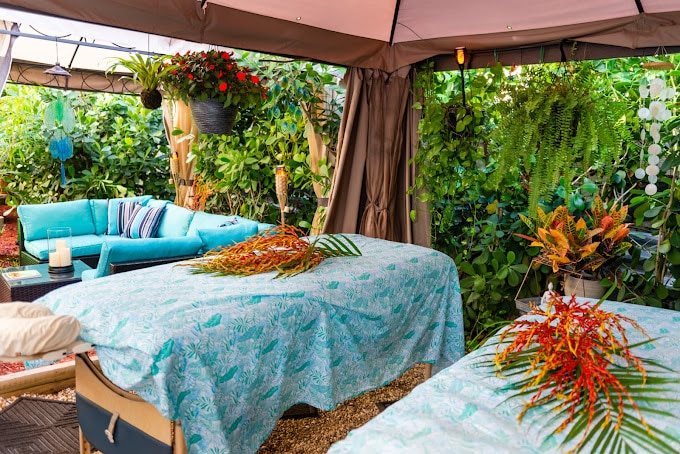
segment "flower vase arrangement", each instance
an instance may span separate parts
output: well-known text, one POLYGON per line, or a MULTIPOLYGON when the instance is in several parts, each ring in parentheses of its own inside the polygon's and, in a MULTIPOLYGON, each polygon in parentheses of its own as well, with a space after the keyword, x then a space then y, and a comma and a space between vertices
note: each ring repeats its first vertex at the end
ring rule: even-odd
POLYGON ((163 87, 172 99, 181 99, 191 107, 192 113, 201 133, 212 134, 228 134, 235 123, 238 108, 246 109, 260 105, 267 96, 267 90, 265 84, 249 67, 241 65, 233 59, 233 53, 216 50, 189 52, 183 55, 177 54, 167 62, 168 71, 164 78, 163 87))
MULTIPOLYGON (((627 241, 630 223, 625 223, 628 206, 617 208, 615 203, 608 211, 599 195, 593 200, 591 209, 584 212, 584 216, 577 219, 569 213, 567 206, 561 205, 551 212, 546 213, 538 206, 536 219, 520 215, 523 222, 527 225, 534 236, 517 233, 515 235, 531 241, 529 247, 540 247, 540 254, 533 259, 536 265, 544 264, 550 266, 554 273, 561 272, 567 276, 576 276, 580 279, 587 278, 598 280, 604 278, 615 279, 623 256, 633 244, 627 241)), ((571 294, 571 288, 566 292, 571 294)))

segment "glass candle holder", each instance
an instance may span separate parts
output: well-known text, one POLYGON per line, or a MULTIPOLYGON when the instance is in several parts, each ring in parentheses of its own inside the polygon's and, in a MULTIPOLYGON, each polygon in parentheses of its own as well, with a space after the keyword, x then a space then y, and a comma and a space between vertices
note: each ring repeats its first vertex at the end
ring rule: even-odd
POLYGON ((73 271, 72 256, 72 241, 71 228, 66 227, 64 228, 51 228, 47 229, 48 245, 49 256, 48 263, 48 272, 59 274, 68 273, 73 271))

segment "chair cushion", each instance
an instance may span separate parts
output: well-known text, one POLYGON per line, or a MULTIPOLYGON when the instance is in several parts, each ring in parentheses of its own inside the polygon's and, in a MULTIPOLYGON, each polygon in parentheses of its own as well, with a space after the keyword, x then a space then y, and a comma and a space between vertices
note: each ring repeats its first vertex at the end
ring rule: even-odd
POLYGON ((79 335, 81 328, 79 321, 71 315, 48 315, 35 317, 0 317, 0 357, 7 357, 28 356, 51 351, 64 347, 74 341, 79 335))
MULTIPOLYGON (((100 253, 102 244, 106 237, 92 234, 84 235, 72 236, 71 241, 71 253, 73 260, 82 257, 96 255, 100 253)), ((40 240, 25 241, 24 246, 26 251, 35 257, 39 260, 44 261, 48 260, 48 239, 38 239, 40 240)))
POLYGON ((254 222, 252 223, 239 223, 216 228, 198 230, 198 234, 204 244, 203 252, 220 247, 227 247, 242 241, 258 232, 258 224, 254 222))
POLYGON ((187 235, 193 236, 197 236, 199 230, 206 229, 217 228, 225 225, 229 225, 239 223, 255 223, 255 221, 232 215, 229 216, 207 213, 199 211, 194 216, 188 230, 187 235))
POLYGON ((160 226, 158 230, 157 236, 165 238, 174 237, 186 237, 189 226, 195 212, 191 210, 172 204, 166 204, 165 211, 162 217, 160 226))
POLYGON ((99 235, 106 234, 108 227, 108 199, 90 199, 92 214, 95 226, 95 234, 99 235))
POLYGON ((47 229, 52 228, 67 227, 71 228, 72 235, 95 234, 95 227, 90 206, 90 201, 86 199, 72 201, 42 204, 26 205, 21 205, 16 209, 21 222, 24 238, 28 241, 47 238, 47 229))
POLYGON ((164 207, 169 204, 173 203, 167 200, 157 199, 150 199, 149 201, 142 205, 147 206, 153 208, 160 207, 164 207))
POLYGON ((137 205, 123 232, 122 231, 121 236, 129 238, 152 238, 156 236, 165 207, 157 207, 153 208, 146 206, 137 205))

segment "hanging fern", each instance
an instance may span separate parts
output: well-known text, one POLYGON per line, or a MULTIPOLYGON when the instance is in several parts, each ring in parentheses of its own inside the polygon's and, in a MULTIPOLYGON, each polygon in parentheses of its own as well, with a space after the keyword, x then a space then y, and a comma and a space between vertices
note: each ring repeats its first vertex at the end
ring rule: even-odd
POLYGON ((540 202, 550 202, 554 191, 561 182, 564 186, 567 197, 571 191, 571 182, 577 175, 588 172, 597 174, 605 179, 609 178, 613 163, 621 152, 620 137, 615 125, 622 114, 622 107, 599 96, 598 91, 592 79, 594 72, 589 64, 583 64, 578 71, 551 71, 542 66, 531 70, 525 85, 508 85, 506 100, 499 108, 503 115, 493 138, 498 145, 497 150, 498 169, 495 173, 495 184, 500 185, 505 177, 523 175, 528 178, 529 202, 529 212, 533 217, 540 202))

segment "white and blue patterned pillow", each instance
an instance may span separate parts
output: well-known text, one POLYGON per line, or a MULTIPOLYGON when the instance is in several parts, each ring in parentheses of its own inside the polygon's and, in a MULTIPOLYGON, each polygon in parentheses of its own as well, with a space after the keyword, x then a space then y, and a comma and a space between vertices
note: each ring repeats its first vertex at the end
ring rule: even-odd
POLYGON ((138 205, 135 209, 120 236, 130 238, 154 238, 158 232, 165 207, 150 207, 138 205))

